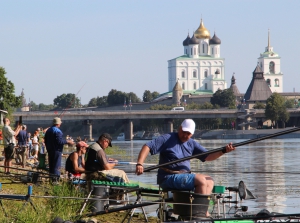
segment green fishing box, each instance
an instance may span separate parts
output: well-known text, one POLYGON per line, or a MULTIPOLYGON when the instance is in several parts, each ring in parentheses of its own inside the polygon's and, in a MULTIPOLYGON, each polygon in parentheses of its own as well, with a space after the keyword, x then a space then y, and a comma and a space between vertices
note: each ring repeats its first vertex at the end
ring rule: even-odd
POLYGON ((212 193, 214 193, 223 194, 225 191, 225 186, 214 186, 212 193))

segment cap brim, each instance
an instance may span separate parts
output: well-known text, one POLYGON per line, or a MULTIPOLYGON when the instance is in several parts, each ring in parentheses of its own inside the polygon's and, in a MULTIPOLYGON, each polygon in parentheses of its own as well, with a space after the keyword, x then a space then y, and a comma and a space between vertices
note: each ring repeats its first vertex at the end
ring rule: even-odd
POLYGON ((182 128, 183 131, 188 132, 192 134, 194 134, 194 132, 191 132, 191 130, 187 128, 182 128))

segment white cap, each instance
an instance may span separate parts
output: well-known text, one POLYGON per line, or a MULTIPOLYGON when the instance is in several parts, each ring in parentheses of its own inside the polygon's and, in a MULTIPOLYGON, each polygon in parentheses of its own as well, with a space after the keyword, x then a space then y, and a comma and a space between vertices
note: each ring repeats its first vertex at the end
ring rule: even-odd
POLYGON ((195 128, 195 122, 191 119, 186 119, 182 122, 181 126, 183 131, 186 131, 192 133, 190 134, 194 134, 195 128))

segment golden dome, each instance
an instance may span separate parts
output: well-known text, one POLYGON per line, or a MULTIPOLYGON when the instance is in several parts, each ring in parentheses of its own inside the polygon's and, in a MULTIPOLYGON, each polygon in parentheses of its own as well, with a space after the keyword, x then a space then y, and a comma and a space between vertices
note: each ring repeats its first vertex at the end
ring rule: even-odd
POLYGON ((204 26, 202 19, 201 20, 200 25, 198 29, 194 32, 196 33, 194 33, 196 38, 201 39, 210 39, 210 34, 209 32, 204 26))

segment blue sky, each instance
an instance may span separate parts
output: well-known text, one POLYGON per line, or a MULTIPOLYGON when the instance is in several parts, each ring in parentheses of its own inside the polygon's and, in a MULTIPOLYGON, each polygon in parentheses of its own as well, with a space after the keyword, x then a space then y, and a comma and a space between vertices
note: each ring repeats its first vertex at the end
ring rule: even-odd
POLYGON ((0 39, 0 65, 6 69, 8 79, 14 82, 17 96, 24 89, 26 99, 38 103, 53 104, 53 99, 64 93, 74 93, 80 98, 83 104, 87 104, 91 98, 99 96, 106 96, 111 89, 115 89, 126 92, 135 92, 141 99, 144 90, 157 91, 161 93, 168 91, 168 76, 167 61, 181 55, 183 51, 182 41, 186 38, 188 31, 192 32, 199 27, 201 15, 206 28, 213 34, 214 30, 221 41, 221 56, 225 58, 225 72, 228 88, 230 84, 230 80, 234 71, 239 90, 245 93, 250 83, 253 71, 257 63, 257 59, 267 45, 268 28, 271 34, 271 45, 281 58, 281 70, 284 74, 284 92, 300 91, 299 57, 300 49, 299 41, 300 1, 296 0, 206 0, 148 0, 105 1, 77 0, 1 0, 0 5, 1 10, 0 19, 1 34, 0 39))

